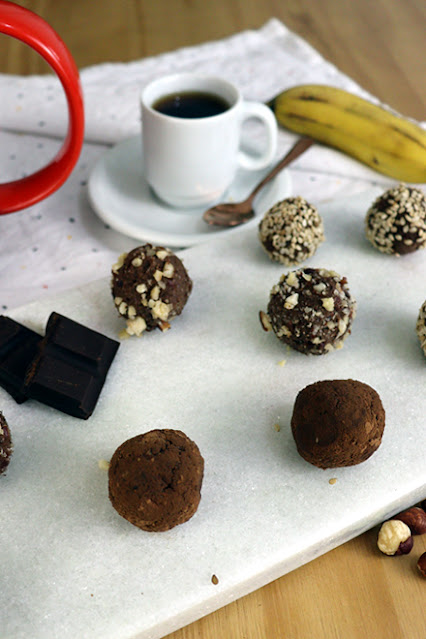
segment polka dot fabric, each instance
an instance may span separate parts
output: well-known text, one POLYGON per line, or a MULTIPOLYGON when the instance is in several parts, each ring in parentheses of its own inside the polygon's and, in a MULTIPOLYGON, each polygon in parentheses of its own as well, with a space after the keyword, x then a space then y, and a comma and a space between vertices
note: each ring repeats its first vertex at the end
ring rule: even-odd
MULTIPOLYGON (((110 145, 140 132, 139 92, 154 77, 172 72, 187 71, 224 75, 238 85, 247 99, 265 101, 291 85, 316 81, 338 86, 368 97, 360 87, 325 60, 309 45, 274 18, 258 30, 243 32, 222 40, 128 63, 105 64, 81 70, 86 113, 86 140, 78 163, 66 183, 50 197, 24 211, 0 217, 0 308, 2 312, 46 295, 107 276, 118 254, 131 250, 137 242, 112 230, 97 217, 88 203, 87 182, 94 164, 110 145)), ((0 172, 2 181, 16 179, 42 167, 54 156, 60 147, 67 125, 67 110, 62 87, 53 75, 22 77, 0 74, 0 172)), ((301 194, 315 205, 331 197, 350 196, 376 185, 381 188, 390 185, 391 181, 333 150, 315 145, 308 153, 297 160, 290 169, 294 195, 301 194)), ((295 135, 280 129, 278 154, 283 154, 295 140, 295 135)), ((255 139, 263 133, 255 126, 250 133, 255 139)))

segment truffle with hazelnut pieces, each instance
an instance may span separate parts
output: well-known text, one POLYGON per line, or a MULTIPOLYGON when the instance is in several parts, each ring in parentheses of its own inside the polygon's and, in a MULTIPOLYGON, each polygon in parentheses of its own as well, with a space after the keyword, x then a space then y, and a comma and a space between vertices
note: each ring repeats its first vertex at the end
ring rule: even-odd
POLYGON ((407 554, 412 550, 413 544, 413 539, 410 528, 403 522, 399 520, 388 520, 382 524, 378 536, 377 545, 380 551, 385 554, 391 556, 407 554))
POLYGON ((421 189, 400 184, 385 192, 375 200, 367 212, 365 222, 365 235, 375 248, 386 254, 403 255, 426 247, 426 197, 421 189))
POLYGON ((333 271, 325 269, 302 268, 282 275, 279 282, 272 288, 266 313, 260 311, 260 321, 265 330, 272 330, 279 339, 301 353, 319 355, 341 348, 346 337, 350 334, 352 324, 356 311, 356 302, 351 296, 346 278, 333 271))
POLYGON ((416 333, 420 343, 420 345, 426 357, 426 299, 420 308, 416 324, 416 333))
POLYGON ((181 313, 188 299, 192 289, 192 282, 181 260, 169 249, 146 244, 132 250, 127 254, 122 254, 112 268, 112 275, 111 286, 114 303, 119 313, 126 321, 126 328, 122 335, 124 337, 131 335, 139 336, 145 331, 149 332, 157 328, 164 331, 170 328, 170 320, 181 313))
POLYGON ((300 264, 315 253, 318 247, 324 240, 324 232, 323 221, 316 208, 303 198, 299 196, 285 199, 277 203, 268 210, 259 224, 259 237, 261 244, 271 259, 289 266, 294 266, 300 264))
POLYGON ((11 435, 9 427, 2 413, 0 411, 0 475, 5 472, 9 464, 13 449, 11 435))

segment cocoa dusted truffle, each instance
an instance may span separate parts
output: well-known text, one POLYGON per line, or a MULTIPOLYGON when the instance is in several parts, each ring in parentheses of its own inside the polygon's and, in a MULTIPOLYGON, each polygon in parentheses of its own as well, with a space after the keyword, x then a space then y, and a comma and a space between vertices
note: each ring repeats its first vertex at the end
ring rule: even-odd
POLYGON ((259 238, 263 247, 271 259, 289 266, 297 265, 313 255, 324 240, 324 234, 323 221, 316 208, 303 198, 299 196, 285 199, 277 203, 267 211, 259 225, 259 238))
POLYGON ((121 516, 134 525, 144 530, 154 532, 166 531, 190 519, 195 513, 200 502, 204 465, 204 461, 196 444, 181 431, 170 429, 156 429, 129 439, 119 446, 112 457, 109 468, 109 496, 113 506, 121 516))
POLYGON ((279 282, 271 290, 267 313, 260 311, 260 319, 264 330, 272 330, 279 339, 301 353, 319 355, 341 348, 344 340, 351 333, 351 327, 356 311, 356 303, 350 294, 346 278, 340 276, 336 272, 324 269, 303 268, 282 275, 279 282))
POLYGON ((426 357, 426 299, 420 309, 416 324, 416 332, 423 352, 426 357))
POLYGON ((399 185, 386 191, 373 202, 366 215, 365 224, 365 235, 375 248, 386 254, 403 255, 426 247, 426 195, 418 188, 410 187, 403 184, 399 185))
POLYGON ((13 449, 11 435, 10 430, 6 421, 2 413, 0 411, 0 475, 5 472, 10 460, 12 453, 13 449))
POLYGON ((111 286, 115 305, 121 316, 126 319, 125 334, 139 336, 145 331, 151 331, 159 327, 163 332, 170 327, 170 320, 181 313, 187 301, 192 289, 192 282, 181 260, 169 249, 146 244, 132 250, 127 254, 121 255, 117 262, 112 268, 112 279, 111 286))
POLYGON ((306 387, 298 393, 294 406, 291 422, 292 432, 299 454, 308 462, 322 469, 356 465, 368 459, 380 446, 385 425, 385 414, 379 394, 367 384, 352 379, 319 381, 306 387))

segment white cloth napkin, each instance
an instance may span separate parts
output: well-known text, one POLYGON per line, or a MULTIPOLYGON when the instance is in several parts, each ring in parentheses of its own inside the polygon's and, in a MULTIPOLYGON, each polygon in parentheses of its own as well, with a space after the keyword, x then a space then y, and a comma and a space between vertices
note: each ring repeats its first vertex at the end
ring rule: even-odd
MULTIPOLYGON (((340 87, 376 101, 372 96, 323 58, 313 48, 274 18, 258 30, 241 32, 228 38, 128 63, 104 64, 83 69, 81 73, 86 115, 86 141, 79 161, 69 180, 53 195, 27 210, 0 218, 0 312, 53 292, 65 289, 107 275, 118 253, 133 247, 137 242, 110 229, 99 220, 88 204, 85 187, 93 165, 110 144, 140 133, 139 92, 154 77, 177 71, 193 71, 224 76, 236 84, 246 99, 266 101, 289 86, 306 83, 322 83, 340 87)), ((45 164, 58 149, 67 126, 67 110, 62 87, 54 75, 24 77, 0 74, 0 142, 2 150, 0 157, 0 180, 6 181, 31 172, 45 164)), ((327 198, 358 193, 373 185, 388 186, 392 181, 336 151, 319 146, 313 148, 291 167, 293 190, 318 206, 327 198)), ((279 130, 279 155, 296 139, 293 134, 279 130)))

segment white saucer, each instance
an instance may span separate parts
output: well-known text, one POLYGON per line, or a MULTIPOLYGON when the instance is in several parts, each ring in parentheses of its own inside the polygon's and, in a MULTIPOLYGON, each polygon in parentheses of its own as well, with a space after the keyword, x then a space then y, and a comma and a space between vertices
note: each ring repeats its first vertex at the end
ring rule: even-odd
MULTIPOLYGON (((209 226, 201 217, 204 209, 194 209, 188 210, 174 209, 161 202, 153 193, 143 176, 142 161, 142 146, 140 136, 136 136, 119 143, 104 154, 98 161, 89 177, 88 186, 89 199, 94 210, 101 219, 115 230, 136 239, 172 247, 185 247, 194 245, 224 234, 237 232, 241 229, 257 225, 261 216, 276 202, 290 195, 291 183, 289 173, 284 170, 259 193, 254 203, 255 217, 244 225, 230 229, 209 226)), ((240 171, 226 194, 219 201, 236 201, 243 200, 266 173, 268 169, 261 171, 240 171)))

